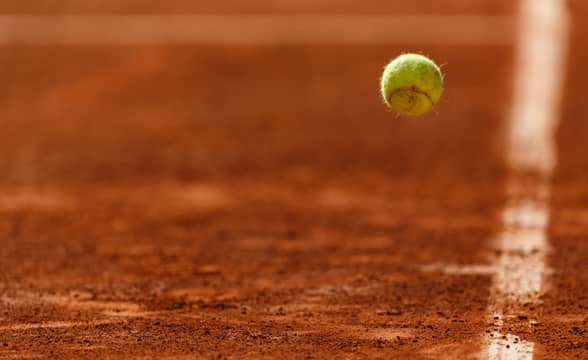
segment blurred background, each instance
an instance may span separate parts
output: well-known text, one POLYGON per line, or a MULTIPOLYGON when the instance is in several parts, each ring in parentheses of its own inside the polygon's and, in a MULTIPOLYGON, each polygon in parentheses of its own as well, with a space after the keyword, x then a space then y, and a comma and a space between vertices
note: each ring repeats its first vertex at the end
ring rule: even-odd
POLYGON ((475 134, 490 130, 500 122, 489 119, 489 109, 496 112, 494 105, 476 99, 508 102, 510 51, 513 41, 512 1, 438 1, 297 2, 283 1, 233 2, 152 2, 136 1, 88 3, 84 2, 1 2, 2 64, 3 93, 1 98, 3 115, 2 132, 6 136, 3 162, 7 169, 2 178, 5 182, 38 184, 103 181, 146 181, 153 178, 190 179, 235 176, 268 176, 288 178, 302 176, 309 167, 329 177, 371 171, 395 174, 455 171, 448 162, 462 163, 481 156, 492 168, 494 145, 475 146, 486 154, 456 151, 453 157, 438 154, 480 143, 475 134), (443 64, 447 79, 446 97, 435 113, 415 121, 398 121, 383 109, 378 92, 378 82, 382 67, 401 52, 421 52, 443 64), (482 84, 479 70, 482 65, 493 73, 490 84, 482 84), (411 139, 417 134, 434 142, 424 148, 411 139), (474 119, 461 124, 460 118, 474 119))

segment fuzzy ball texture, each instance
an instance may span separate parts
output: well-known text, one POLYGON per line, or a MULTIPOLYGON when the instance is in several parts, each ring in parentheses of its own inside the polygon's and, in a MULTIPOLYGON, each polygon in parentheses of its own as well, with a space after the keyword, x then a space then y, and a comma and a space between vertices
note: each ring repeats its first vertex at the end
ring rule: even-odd
POLYGON ((443 91, 443 76, 439 67, 431 60, 423 55, 415 54, 403 54, 393 60, 386 66, 381 79, 381 92, 384 100, 389 108, 401 115, 410 116, 420 115, 429 112, 440 99, 443 91))

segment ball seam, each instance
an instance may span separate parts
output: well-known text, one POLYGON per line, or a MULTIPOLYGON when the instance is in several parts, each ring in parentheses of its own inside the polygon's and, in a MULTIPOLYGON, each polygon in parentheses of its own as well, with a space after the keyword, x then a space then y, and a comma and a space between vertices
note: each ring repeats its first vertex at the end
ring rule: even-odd
POLYGON ((428 93, 422 90, 415 86, 402 86, 404 87, 399 87, 394 89, 390 94, 388 98, 388 102, 391 103, 391 100, 394 95, 401 91, 412 91, 424 96, 430 101, 432 108, 435 104, 434 101, 428 93))

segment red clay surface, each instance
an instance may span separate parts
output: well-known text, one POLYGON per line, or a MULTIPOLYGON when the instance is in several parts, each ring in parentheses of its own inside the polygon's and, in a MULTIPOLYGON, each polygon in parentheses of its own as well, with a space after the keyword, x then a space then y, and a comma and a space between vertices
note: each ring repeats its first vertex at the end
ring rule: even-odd
MULTIPOLYGON (((418 119, 398 119, 384 109, 378 97, 378 78, 385 61, 407 48, 383 47, 291 47, 12 47, 0 52, 0 159, 0 288, 0 358, 9 358, 369 358, 406 359, 473 358, 481 349, 488 325, 489 275, 447 275, 422 269, 435 264, 485 265, 492 251, 491 240, 501 229, 499 217, 505 202, 506 163, 503 152, 504 133, 512 87, 513 47, 427 47, 419 49, 445 65, 447 89, 437 112, 418 119)), ((584 110, 581 97, 567 96, 558 138, 559 160, 552 207, 550 288, 540 305, 524 315, 539 319, 532 329, 512 324, 512 332, 537 344, 537 359, 587 357, 588 291, 585 204, 584 110)), ((566 91, 572 94, 584 76, 581 50, 576 50, 566 91)), ((509 9, 491 1, 478 3, 477 12, 509 9)), ((585 24, 576 23, 573 42, 580 43, 586 33, 585 24)), ((466 13, 474 3, 456 1, 466 13)))
POLYGON ((588 72, 582 65, 582 60, 588 53, 587 48, 576 45, 583 42, 588 34, 588 24, 586 20, 588 9, 584 1, 570 1, 573 17, 572 46, 567 73, 567 86, 562 105, 562 119, 557 136, 559 157, 558 166, 553 184, 552 217, 549 234, 552 246, 551 265, 555 270, 551 277, 551 291, 546 293, 540 315, 544 324, 544 328, 531 335, 541 340, 547 358, 555 358, 563 354, 583 359, 588 358, 588 277, 588 246, 586 242, 588 218, 587 206, 588 196, 586 185, 588 178, 588 161, 585 155, 588 150, 587 142, 582 140, 588 129, 586 121, 587 108, 581 96, 577 95, 588 76, 588 72))

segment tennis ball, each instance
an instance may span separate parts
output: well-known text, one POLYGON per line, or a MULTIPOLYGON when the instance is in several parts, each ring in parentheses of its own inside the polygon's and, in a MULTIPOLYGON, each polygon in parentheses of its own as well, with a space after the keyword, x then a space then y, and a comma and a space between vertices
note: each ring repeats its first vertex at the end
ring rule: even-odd
POLYGON ((429 112, 440 99, 443 91, 443 76, 439 67, 431 60, 424 56, 416 54, 403 54, 393 60, 386 66, 381 79, 381 92, 386 105, 391 109, 401 115, 412 116, 420 115, 429 112))

